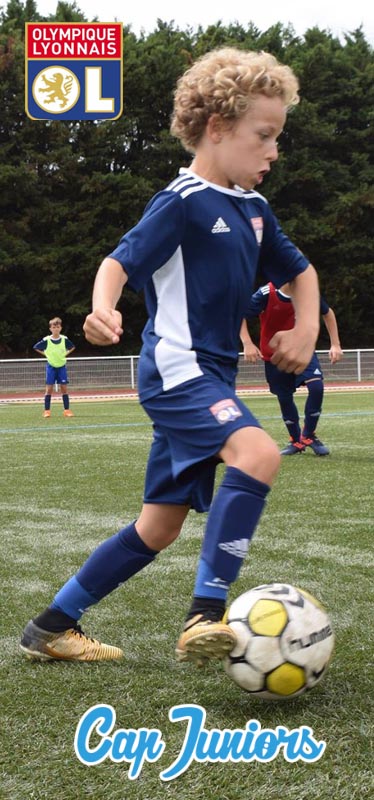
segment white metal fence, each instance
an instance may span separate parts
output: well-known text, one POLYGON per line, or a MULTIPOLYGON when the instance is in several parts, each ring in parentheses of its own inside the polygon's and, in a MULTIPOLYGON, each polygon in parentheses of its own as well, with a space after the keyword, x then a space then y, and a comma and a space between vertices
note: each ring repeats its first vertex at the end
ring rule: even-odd
MULTIPOLYGON (((69 378, 73 391, 91 391, 95 392, 137 390, 137 368, 139 355, 125 356, 79 357, 69 357, 68 362, 69 378)), ((374 382, 374 349, 345 350, 343 359, 335 365, 331 365, 328 358, 328 351, 317 351, 323 370, 326 383, 337 384, 362 384, 374 382)), ((23 359, 0 359, 0 395, 33 393, 43 391, 45 383, 45 360, 36 357, 23 359)), ((238 387, 256 388, 265 384, 263 363, 259 362, 255 365, 245 362, 242 353, 239 358, 238 387)))

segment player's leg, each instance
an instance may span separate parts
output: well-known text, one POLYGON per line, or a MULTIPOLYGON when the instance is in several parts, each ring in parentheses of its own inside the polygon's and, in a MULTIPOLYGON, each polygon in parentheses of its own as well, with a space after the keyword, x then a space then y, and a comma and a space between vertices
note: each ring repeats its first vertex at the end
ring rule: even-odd
POLYGON ((278 395, 278 400, 282 415, 283 420, 289 433, 289 443, 280 451, 282 456, 300 454, 305 451, 305 447, 301 441, 301 430, 299 420, 299 415, 297 407, 292 394, 278 395))
POLYGON ((319 378, 305 381, 305 385, 307 389, 308 393, 305 405, 304 416, 304 424, 302 433, 303 437, 311 437, 317 428, 318 422, 322 412, 322 407, 324 391, 323 381, 319 378))
POLYGON ((305 381, 305 385, 308 391, 308 395, 305 406, 305 412, 304 425, 301 438, 302 443, 306 447, 310 447, 316 455, 328 455, 330 451, 328 447, 316 436, 316 430, 322 411, 324 389, 323 378, 314 378, 309 380, 305 381))
POLYGON ((176 485, 185 490, 195 511, 209 511, 203 545, 197 571, 192 602, 176 649, 178 660, 191 660, 200 665, 209 658, 223 658, 235 645, 236 639, 232 630, 223 620, 226 599, 230 585, 236 578, 263 509, 269 488, 279 467, 280 457, 277 446, 263 430, 246 405, 235 396, 234 390, 221 382, 204 376, 168 392, 163 398, 147 401, 145 407, 150 416, 161 426, 168 440, 176 485), (215 471, 218 461, 226 462, 226 473, 212 503, 215 471))
POLYGON ((300 427, 298 410, 294 400, 294 393, 296 389, 295 376, 281 371, 270 362, 265 362, 265 372, 270 391, 277 396, 283 420, 288 431, 289 435, 289 444, 281 450, 281 455, 292 455, 304 452, 305 448, 300 442, 301 431, 300 427))
POLYGON ((228 592, 231 585, 237 578, 243 561, 265 505, 266 497, 278 471, 280 458, 277 446, 264 430, 257 427, 245 427, 237 430, 228 438, 220 452, 220 456, 226 465, 226 470, 221 484, 214 498, 208 517, 201 555, 196 576, 193 601, 186 620, 185 626, 177 645, 178 660, 189 660, 201 665, 209 658, 223 658, 235 645, 235 636, 232 630, 223 620, 228 592))
POLYGON ((308 392, 304 414, 304 426, 302 431, 301 440, 304 446, 313 450, 316 455, 321 456, 328 455, 330 451, 328 447, 316 437, 315 433, 322 411, 324 391, 323 374, 321 366, 317 355, 314 353, 310 363, 302 375, 296 377, 297 385, 305 385, 308 392))
POLYGON ((168 437, 173 468, 177 484, 189 486, 192 507, 199 511, 210 510, 197 572, 192 603, 186 618, 185 627, 177 643, 177 655, 180 660, 191 660, 201 664, 209 658, 222 658, 235 645, 235 635, 222 619, 230 585, 236 578, 263 509, 269 488, 279 467, 280 457, 277 446, 263 430, 246 405, 239 400, 232 389, 219 381, 205 378, 189 382, 179 389, 170 391, 163 405, 147 401, 146 410, 162 426, 168 437), (225 462, 227 471, 211 505, 217 459, 225 462))
POLYGON ((65 366, 58 369, 58 382, 60 385, 64 411, 63 413, 64 417, 73 417, 74 415, 70 408, 70 398, 68 392, 68 383, 67 370, 65 366))
POLYGON ((48 418, 52 415, 50 410, 51 404, 51 400, 53 385, 49 384, 46 384, 45 390, 44 403, 44 408, 43 417, 48 418))
POLYGON ((55 368, 48 363, 46 365, 46 381, 44 401, 44 411, 43 416, 46 418, 50 417, 51 413, 51 404, 52 392, 55 379, 55 368))
POLYGON ((289 445, 281 451, 281 455, 288 455, 300 452, 304 449, 300 445, 300 440, 301 430, 299 422, 299 415, 297 407, 295 403, 293 394, 278 394, 278 400, 281 411, 282 417, 289 434, 289 445))
POLYGON ((139 518, 99 545, 88 558, 82 567, 62 588, 55 596, 50 606, 37 617, 32 620, 25 629, 21 644, 22 649, 30 655, 41 658, 50 657, 72 660, 100 660, 122 657, 122 651, 90 639, 80 632, 77 624, 84 611, 98 602, 138 572, 153 562, 158 552, 166 547, 178 536, 190 506, 184 500, 186 490, 174 487, 167 444, 163 437, 155 435, 148 462, 145 491, 145 502, 139 518), (157 492, 160 502, 152 503, 151 499, 157 492), (164 496, 170 498, 170 502, 162 502, 164 496))
POLYGON ((135 574, 153 562, 158 552, 172 542, 179 533, 189 509, 183 506, 147 505, 143 509, 137 521, 131 523, 97 547, 89 557, 82 567, 56 594, 50 606, 26 625, 20 647, 28 654, 36 658, 57 658, 67 660, 104 660, 122 657, 122 651, 118 648, 103 644, 84 635, 77 624, 83 613, 125 582, 135 574), (146 540, 153 545, 146 544, 146 540))

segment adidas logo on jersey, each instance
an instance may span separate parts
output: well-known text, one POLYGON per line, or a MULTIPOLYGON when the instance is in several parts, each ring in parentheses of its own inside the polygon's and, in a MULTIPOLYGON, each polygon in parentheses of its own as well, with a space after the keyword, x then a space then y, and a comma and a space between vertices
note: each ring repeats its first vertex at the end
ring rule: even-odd
POLYGON ((249 546, 249 539, 242 539, 233 541, 219 544, 219 548, 231 555, 238 558, 244 558, 248 550, 249 546))
POLYGON ((218 233, 229 232, 231 231, 230 227, 226 224, 222 217, 219 217, 216 221, 211 230, 212 233, 218 233))
POLYGON ((320 375, 321 375, 321 371, 317 368, 315 369, 313 374, 320 375))

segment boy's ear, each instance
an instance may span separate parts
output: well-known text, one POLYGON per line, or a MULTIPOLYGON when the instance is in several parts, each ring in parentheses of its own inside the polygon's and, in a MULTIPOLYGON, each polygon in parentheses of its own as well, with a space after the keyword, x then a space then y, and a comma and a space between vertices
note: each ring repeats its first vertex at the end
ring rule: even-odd
POLYGON ((211 140, 215 143, 219 143, 222 139, 223 134, 228 125, 224 121, 220 115, 215 113, 210 116, 208 120, 206 129, 207 133, 211 140))

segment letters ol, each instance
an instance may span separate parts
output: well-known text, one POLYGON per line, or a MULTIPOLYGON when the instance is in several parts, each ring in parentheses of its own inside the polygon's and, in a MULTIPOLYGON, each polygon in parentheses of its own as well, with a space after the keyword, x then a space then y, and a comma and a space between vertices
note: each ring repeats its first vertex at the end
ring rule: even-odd
POLYGON ((105 112, 114 113, 114 98, 102 98, 102 67, 85 67, 85 111, 89 113, 105 112))

